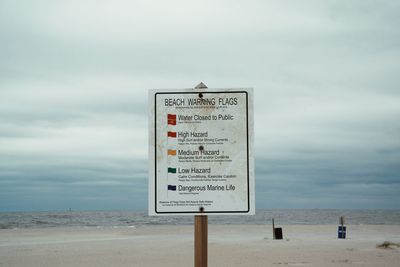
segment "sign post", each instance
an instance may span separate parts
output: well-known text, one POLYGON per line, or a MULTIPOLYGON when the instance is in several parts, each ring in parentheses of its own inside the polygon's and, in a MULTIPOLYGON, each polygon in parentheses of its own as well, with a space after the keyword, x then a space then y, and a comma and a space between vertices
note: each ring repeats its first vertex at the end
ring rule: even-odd
MULTIPOLYGON (((194 230, 194 267, 207 267, 208 265, 208 215, 195 215, 194 230)), ((208 87, 201 82, 201 83, 197 85, 194 89, 205 89, 208 87)), ((204 208, 200 206, 200 211, 204 213, 204 208)))
POLYGON ((172 215, 195 215, 195 266, 207 266, 207 241, 208 215, 251 215, 255 213, 254 198, 254 155, 253 140, 254 136, 253 109, 253 89, 209 89, 201 83, 193 89, 167 90, 149 90, 149 216, 172 215))
POLYGON ((195 219, 194 240, 194 266, 197 267, 207 267, 208 265, 208 216, 206 215, 195 215, 195 219))

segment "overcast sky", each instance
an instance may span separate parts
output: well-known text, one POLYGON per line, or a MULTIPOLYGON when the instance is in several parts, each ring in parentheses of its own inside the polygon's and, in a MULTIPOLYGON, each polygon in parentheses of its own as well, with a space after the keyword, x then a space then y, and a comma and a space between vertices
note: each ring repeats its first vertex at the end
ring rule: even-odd
POLYGON ((147 100, 148 89, 167 88, 190 88, 202 81, 211 88, 254 87, 255 100, 256 208, 400 208, 400 1, 227 1, 148 1, 8 1, 0 0, 0 211, 29 210, 68 210, 147 209, 147 100))

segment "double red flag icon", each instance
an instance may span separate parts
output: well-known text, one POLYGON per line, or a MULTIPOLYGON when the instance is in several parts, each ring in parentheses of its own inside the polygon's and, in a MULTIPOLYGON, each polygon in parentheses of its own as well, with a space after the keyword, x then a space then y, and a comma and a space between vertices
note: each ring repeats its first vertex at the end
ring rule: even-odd
POLYGON ((168 125, 176 125, 176 114, 169 114, 167 115, 168 117, 168 125))

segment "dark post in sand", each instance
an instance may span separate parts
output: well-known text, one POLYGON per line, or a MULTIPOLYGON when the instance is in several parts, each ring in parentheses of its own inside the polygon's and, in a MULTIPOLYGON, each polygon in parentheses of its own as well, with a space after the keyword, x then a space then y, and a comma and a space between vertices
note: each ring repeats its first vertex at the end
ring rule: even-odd
POLYGON ((341 239, 345 239, 346 237, 346 226, 344 226, 344 217, 342 216, 340 216, 340 226, 338 228, 338 238, 341 239))
POLYGON ((272 222, 273 236, 273 240, 275 240, 276 239, 275 232, 274 218, 272 218, 272 222))

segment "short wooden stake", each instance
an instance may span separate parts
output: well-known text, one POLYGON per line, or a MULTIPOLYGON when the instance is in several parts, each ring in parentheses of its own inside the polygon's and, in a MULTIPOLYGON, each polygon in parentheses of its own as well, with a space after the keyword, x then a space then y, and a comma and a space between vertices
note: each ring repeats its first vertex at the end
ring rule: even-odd
POLYGON ((273 240, 277 239, 276 238, 275 231, 274 218, 272 218, 272 222, 273 236, 273 240))
POLYGON ((208 265, 208 216, 206 215, 195 215, 195 219, 194 242, 194 248, 195 246, 194 257, 195 267, 207 267, 208 265))

